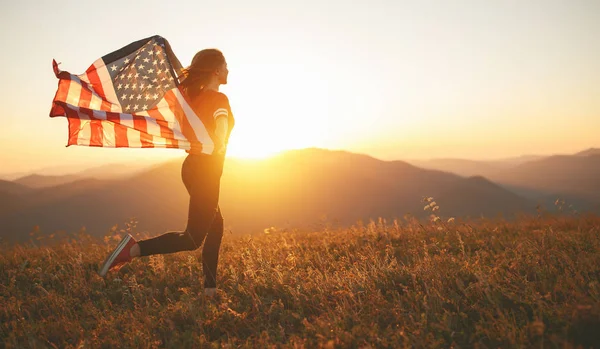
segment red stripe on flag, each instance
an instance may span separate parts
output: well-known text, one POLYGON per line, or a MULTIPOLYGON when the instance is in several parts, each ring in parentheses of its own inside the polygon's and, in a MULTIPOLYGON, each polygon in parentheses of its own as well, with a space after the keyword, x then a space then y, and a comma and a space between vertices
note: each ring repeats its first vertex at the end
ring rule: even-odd
POLYGON ((72 145, 77 145, 78 143, 78 136, 80 129, 81 122, 79 118, 68 117, 69 131, 69 137, 68 141, 67 146, 72 145))
POLYGON ((78 106, 81 107, 85 108, 89 108, 90 103, 91 101, 92 93, 89 89, 86 84, 82 80, 82 84, 79 99, 78 106))
POLYGON ((85 115, 87 115, 90 120, 90 127, 91 131, 90 138, 90 146, 103 146, 103 134, 102 125, 100 121, 95 119, 93 115, 93 111, 89 109, 90 104, 92 97, 92 92, 90 89, 88 84, 83 81, 82 80, 82 84, 79 101, 80 112, 85 115))
POLYGON ((70 78, 66 80, 60 79, 58 84, 58 88, 54 98, 53 103, 50 114, 50 117, 62 116, 66 115, 65 109, 61 104, 55 102, 62 102, 66 101, 68 94, 69 89, 71 82, 70 78))
MULTIPOLYGON (((63 107, 63 111, 64 110, 69 122, 69 135, 68 139, 67 146, 72 145, 78 145, 78 137, 81 127, 81 120, 77 117, 69 117, 66 113, 67 110, 63 107)), ((61 90, 61 95, 59 100, 62 102, 66 102, 68 95, 70 89, 72 84, 77 84, 77 82, 70 80, 61 80, 61 84, 64 81, 65 83, 60 86, 62 91, 61 90)))
POLYGON ((101 107, 100 105, 100 110, 105 111, 111 111, 112 102, 107 101, 106 96, 102 82, 99 77, 95 64, 91 65, 86 72, 89 81, 92 86, 94 91, 102 100, 101 107))
POLYGON ((178 142, 174 137, 174 132, 169 128, 167 123, 164 117, 161 113, 157 108, 153 108, 147 111, 150 117, 154 118, 159 126, 160 130, 161 136, 166 139, 168 143, 167 147, 172 148, 177 148, 178 142))
POLYGON ((199 140, 198 140, 192 127, 184 113, 172 89, 164 95, 164 97, 168 104, 177 121, 181 127, 183 135, 191 144, 199 144, 199 140))
POLYGON ((140 140, 142 144, 142 148, 152 148, 154 147, 153 140, 153 136, 148 134, 148 133, 141 132, 140 135, 140 140))
POLYGON ((138 131, 140 131, 140 140, 142 144, 142 148, 149 148, 154 147, 153 143, 152 142, 152 136, 148 134, 147 129, 147 123, 145 118, 137 116, 133 116, 134 129, 138 131))
POLYGON ((127 134, 127 127, 121 124, 120 123, 120 113, 112 112, 107 112, 106 119, 114 123, 115 129, 114 127, 115 137, 115 147, 128 147, 129 145, 127 134))
POLYGON ((88 79, 94 90, 102 99, 106 99, 105 92, 104 94, 104 89, 98 75, 95 65, 93 64, 94 65, 90 66, 86 72, 88 79))

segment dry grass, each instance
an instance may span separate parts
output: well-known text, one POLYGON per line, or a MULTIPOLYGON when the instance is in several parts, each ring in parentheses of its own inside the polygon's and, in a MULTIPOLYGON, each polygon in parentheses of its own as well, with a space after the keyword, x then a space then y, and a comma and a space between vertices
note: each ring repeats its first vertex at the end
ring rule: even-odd
POLYGON ((545 215, 541 217, 523 217, 516 221, 484 220, 464 222, 459 220, 435 219, 431 222, 420 222, 409 217, 393 222, 373 222, 338 231, 327 230, 309 233, 282 231, 272 228, 259 235, 240 237, 225 235, 221 252, 218 281, 221 292, 216 300, 210 301, 200 296, 203 279, 198 251, 139 259, 104 279, 96 274, 98 267, 115 243, 111 238, 108 242, 85 237, 48 247, 37 247, 30 245, 4 246, 0 252, 0 339, 6 348, 38 348, 195 347, 388 348, 444 348, 453 347, 506 348, 585 348, 600 344, 600 218, 592 215, 560 216, 545 215))

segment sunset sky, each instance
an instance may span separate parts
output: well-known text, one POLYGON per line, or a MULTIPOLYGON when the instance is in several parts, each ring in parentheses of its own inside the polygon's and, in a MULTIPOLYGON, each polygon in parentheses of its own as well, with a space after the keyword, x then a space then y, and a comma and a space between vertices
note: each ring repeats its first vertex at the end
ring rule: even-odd
POLYGON ((80 74, 96 59, 134 41, 157 34, 167 38, 183 65, 188 65, 196 51, 213 46, 223 51, 229 64, 229 83, 220 90, 228 95, 237 122, 230 141, 230 156, 263 156, 286 149, 318 147, 366 153, 381 159, 407 159, 445 157, 487 159, 533 154, 571 153, 600 145, 600 1, 589 0, 403 1, 274 1, 26 1, 2 2, 0 14, 1 41, 0 102, 3 107, 0 132, 0 174, 52 167, 71 171, 74 167, 148 159, 163 159, 184 155, 184 150, 128 149, 67 147, 67 119, 47 117, 58 84, 50 66, 53 58, 62 63, 61 69, 80 74))

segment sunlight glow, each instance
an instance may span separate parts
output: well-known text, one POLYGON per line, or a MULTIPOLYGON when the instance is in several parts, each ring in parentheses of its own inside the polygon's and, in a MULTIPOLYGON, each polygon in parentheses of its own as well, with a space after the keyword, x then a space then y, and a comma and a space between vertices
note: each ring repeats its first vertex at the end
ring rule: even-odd
POLYGON ((314 81, 319 78, 309 72, 317 71, 317 63, 305 62, 304 71, 284 61, 283 57, 279 63, 269 62, 268 64, 257 62, 246 63, 233 60, 230 64, 231 84, 223 86, 223 92, 229 96, 235 120, 235 125, 229 140, 228 155, 245 158, 264 158, 286 150, 314 147, 324 147, 330 136, 330 121, 336 117, 330 111, 330 94, 325 85, 315 86, 314 81), (267 82, 261 75, 261 71, 273 70, 286 73, 271 77, 267 82))

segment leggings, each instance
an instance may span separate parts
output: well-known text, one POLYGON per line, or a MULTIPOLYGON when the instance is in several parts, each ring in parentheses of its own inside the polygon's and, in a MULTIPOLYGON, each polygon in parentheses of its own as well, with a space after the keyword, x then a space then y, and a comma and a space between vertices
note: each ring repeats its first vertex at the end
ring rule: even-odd
POLYGON ((190 196, 187 227, 185 231, 167 232, 154 238, 138 241, 141 256, 175 253, 175 252, 196 250, 204 243, 202 254, 203 270, 205 278, 203 287, 210 288, 216 287, 216 279, 219 251, 223 234, 223 218, 218 204, 220 185, 220 179, 222 174, 224 157, 217 155, 195 155, 189 154, 185 159, 182 166, 181 174, 183 182, 190 196))

